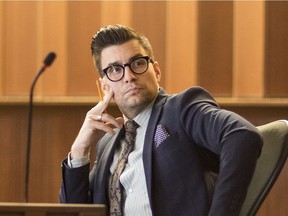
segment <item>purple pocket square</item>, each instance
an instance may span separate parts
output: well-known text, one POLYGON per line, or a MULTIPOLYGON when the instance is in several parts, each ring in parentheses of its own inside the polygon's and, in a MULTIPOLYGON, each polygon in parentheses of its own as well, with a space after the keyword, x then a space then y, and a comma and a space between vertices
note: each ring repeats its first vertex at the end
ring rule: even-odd
POLYGON ((155 149, 161 145, 170 135, 167 131, 165 127, 163 125, 159 124, 160 125, 157 125, 156 131, 154 139, 154 147, 155 149))

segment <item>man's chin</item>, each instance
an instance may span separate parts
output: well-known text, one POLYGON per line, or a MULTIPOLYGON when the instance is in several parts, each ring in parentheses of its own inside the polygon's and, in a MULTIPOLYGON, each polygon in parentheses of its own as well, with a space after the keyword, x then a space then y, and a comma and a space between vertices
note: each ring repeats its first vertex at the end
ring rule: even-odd
POLYGON ((146 102, 142 99, 138 97, 135 97, 131 96, 128 100, 124 101, 121 101, 121 105, 127 109, 137 109, 139 107, 143 106, 145 103, 146 102))

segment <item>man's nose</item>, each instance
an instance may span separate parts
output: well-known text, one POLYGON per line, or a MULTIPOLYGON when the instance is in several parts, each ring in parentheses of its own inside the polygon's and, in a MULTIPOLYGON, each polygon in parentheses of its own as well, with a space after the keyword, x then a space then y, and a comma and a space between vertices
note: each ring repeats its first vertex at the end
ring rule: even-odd
POLYGON ((125 71, 124 78, 129 80, 130 79, 134 79, 135 77, 135 73, 133 73, 133 72, 128 65, 125 65, 125 71))

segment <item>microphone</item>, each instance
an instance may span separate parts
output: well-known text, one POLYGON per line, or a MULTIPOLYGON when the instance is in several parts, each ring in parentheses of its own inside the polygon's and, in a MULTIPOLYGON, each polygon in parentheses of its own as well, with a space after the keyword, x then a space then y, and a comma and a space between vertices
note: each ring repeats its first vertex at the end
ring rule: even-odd
POLYGON ((32 119, 33 107, 33 100, 34 88, 36 83, 38 79, 45 70, 48 67, 52 64, 56 57, 56 55, 54 52, 50 52, 46 57, 43 62, 44 63, 43 65, 35 77, 32 83, 30 90, 29 105, 28 124, 27 142, 26 151, 26 167, 25 186, 25 201, 28 202, 29 188, 29 178, 30 158, 31 138, 32 119))
POLYGON ((50 66, 51 66, 51 65, 55 59, 56 58, 56 54, 54 52, 50 52, 46 57, 46 59, 45 57, 43 64, 44 62, 44 66, 47 66, 45 67, 50 66))

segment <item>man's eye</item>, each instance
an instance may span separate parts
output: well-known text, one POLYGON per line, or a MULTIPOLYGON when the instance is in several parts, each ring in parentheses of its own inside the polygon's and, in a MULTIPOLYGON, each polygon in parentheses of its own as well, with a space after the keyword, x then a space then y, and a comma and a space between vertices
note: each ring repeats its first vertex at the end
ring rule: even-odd
POLYGON ((133 66, 136 67, 140 67, 146 64, 145 60, 141 59, 137 59, 139 60, 135 60, 133 63, 133 66))
POLYGON ((107 71, 109 73, 118 73, 122 71, 122 70, 121 66, 114 65, 114 66, 109 67, 107 71))

